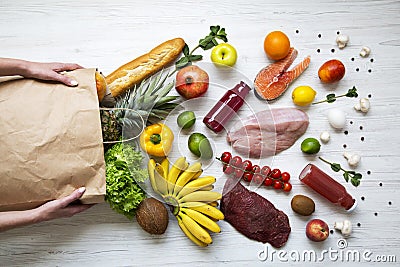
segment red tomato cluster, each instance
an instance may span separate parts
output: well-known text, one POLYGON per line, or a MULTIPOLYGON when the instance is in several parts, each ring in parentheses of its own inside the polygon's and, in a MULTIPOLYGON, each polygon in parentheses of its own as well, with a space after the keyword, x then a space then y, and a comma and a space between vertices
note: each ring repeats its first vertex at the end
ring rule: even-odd
POLYGON ((282 172, 278 169, 272 169, 268 166, 261 167, 257 165, 253 165, 249 160, 244 160, 239 156, 234 156, 233 158, 231 152, 223 152, 219 160, 223 162, 223 170, 225 174, 230 175, 238 179, 242 179, 247 182, 253 181, 257 184, 262 184, 266 186, 271 186, 277 190, 281 189, 286 192, 291 192, 292 186, 289 182, 290 178, 290 174, 287 172, 282 172))

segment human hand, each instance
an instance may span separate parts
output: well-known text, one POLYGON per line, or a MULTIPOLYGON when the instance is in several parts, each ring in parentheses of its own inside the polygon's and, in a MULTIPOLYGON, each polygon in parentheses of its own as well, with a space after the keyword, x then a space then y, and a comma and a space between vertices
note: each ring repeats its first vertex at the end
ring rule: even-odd
POLYGON ((34 211, 37 217, 37 222, 46 221, 54 219, 66 217, 70 217, 76 214, 86 210, 94 205, 82 204, 75 204, 69 205, 77 200, 82 196, 85 191, 85 187, 81 187, 73 192, 73 193, 66 197, 48 202, 37 208, 34 211))
POLYGON ((65 84, 69 86, 77 86, 78 82, 67 76, 59 73, 61 72, 73 70, 83 68, 83 67, 77 64, 73 63, 61 63, 57 62, 51 63, 27 62, 26 72, 23 76, 27 78, 34 78, 44 80, 57 81, 65 84))

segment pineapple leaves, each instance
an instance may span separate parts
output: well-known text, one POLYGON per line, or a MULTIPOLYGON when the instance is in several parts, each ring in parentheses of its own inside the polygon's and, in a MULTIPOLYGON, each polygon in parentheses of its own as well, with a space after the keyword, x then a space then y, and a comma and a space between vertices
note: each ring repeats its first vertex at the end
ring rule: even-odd
POLYGON ((174 86, 174 82, 170 82, 169 84, 165 86, 162 90, 159 91, 158 95, 160 98, 166 96, 171 90, 174 86))
POLYGON ((118 98, 115 108, 117 108, 116 113, 119 120, 122 125, 130 127, 136 127, 142 123, 140 117, 136 114, 139 114, 145 121, 147 125, 157 122, 166 118, 173 109, 180 105, 177 103, 171 103, 179 98, 179 96, 167 96, 174 86, 173 81, 166 84, 167 78, 169 77, 169 73, 165 73, 162 71, 155 75, 154 75, 148 79, 142 81, 140 84, 136 85, 122 97, 118 98), (130 109, 135 111, 134 113, 124 109, 130 109))
POLYGON ((167 103, 163 104, 159 106, 155 107, 154 112, 157 112, 157 110, 161 110, 161 111, 165 110, 167 111, 171 111, 177 107, 180 106, 179 104, 175 103, 167 103))
MULTIPOLYGON (((154 108, 157 108, 166 103, 168 103, 175 100, 179 98, 179 96, 167 96, 160 98, 154 106, 154 108)), ((176 105, 178 105, 177 103, 176 105)))

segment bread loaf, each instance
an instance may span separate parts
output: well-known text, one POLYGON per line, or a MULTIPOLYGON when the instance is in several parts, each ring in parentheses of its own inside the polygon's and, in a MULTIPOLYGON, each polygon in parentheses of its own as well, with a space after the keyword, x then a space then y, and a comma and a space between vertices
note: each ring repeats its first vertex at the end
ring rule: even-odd
POLYGON ((174 38, 176 39, 169 40, 152 49, 149 53, 143 55, 123 65, 106 77, 107 84, 111 92, 112 96, 116 97, 122 94, 139 82, 155 73, 174 61, 180 54, 185 44, 184 40, 181 38, 174 38))

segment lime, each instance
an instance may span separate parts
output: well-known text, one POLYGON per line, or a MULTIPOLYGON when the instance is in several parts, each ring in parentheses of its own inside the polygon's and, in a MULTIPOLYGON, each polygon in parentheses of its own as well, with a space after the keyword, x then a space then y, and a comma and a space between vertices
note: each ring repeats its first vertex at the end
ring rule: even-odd
POLYGON ((202 158, 203 159, 211 159, 213 155, 213 151, 211 145, 209 141, 205 135, 201 133, 192 133, 189 137, 188 142, 188 146, 190 151, 197 156, 202 158))
POLYGON ((294 103, 295 104, 299 106, 307 106, 311 104, 314 100, 316 93, 316 91, 312 88, 309 86, 299 86, 295 88, 292 93, 292 99, 294 103))
POLYGON ((196 120, 196 119, 195 115, 193 111, 185 111, 181 113, 180 113, 178 117, 177 118, 177 123, 179 127, 183 129, 187 129, 193 126, 196 120))
POLYGON ((320 150, 320 144, 318 140, 314 138, 305 138, 301 144, 301 148, 302 152, 309 154, 315 154, 319 152, 320 150))

